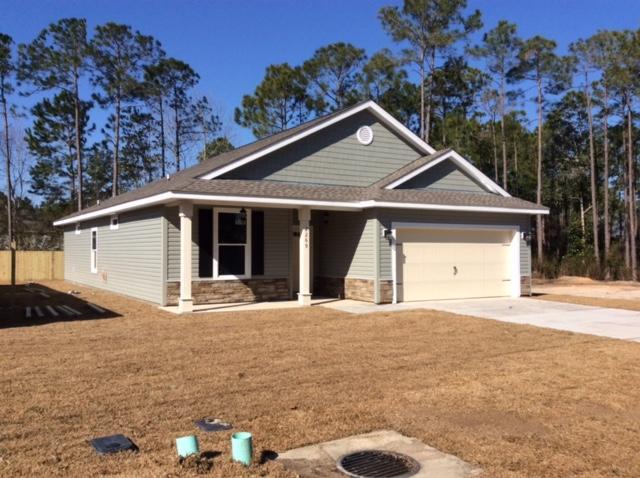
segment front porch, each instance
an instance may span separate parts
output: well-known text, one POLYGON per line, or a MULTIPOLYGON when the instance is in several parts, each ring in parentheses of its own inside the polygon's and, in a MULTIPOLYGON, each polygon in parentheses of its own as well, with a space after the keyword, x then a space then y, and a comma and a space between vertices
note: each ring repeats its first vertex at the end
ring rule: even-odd
POLYGON ((311 296, 357 299, 375 301, 373 234, 372 225, 363 212, 313 209, 308 206, 293 208, 266 208, 260 205, 213 205, 188 202, 181 202, 178 207, 167 213, 168 221, 167 272, 164 290, 164 304, 168 310, 180 313, 234 307, 247 307, 252 310, 260 304, 273 302, 280 307, 307 306, 317 303, 311 296))

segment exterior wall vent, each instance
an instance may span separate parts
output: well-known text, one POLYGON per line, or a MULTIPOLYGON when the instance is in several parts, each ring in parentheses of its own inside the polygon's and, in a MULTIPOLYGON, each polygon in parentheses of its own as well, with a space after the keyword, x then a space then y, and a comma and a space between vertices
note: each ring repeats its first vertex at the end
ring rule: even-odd
POLYGON ((359 142, 364 145, 368 145, 372 143, 374 135, 371 127, 367 126, 361 126, 357 131, 356 136, 359 142))

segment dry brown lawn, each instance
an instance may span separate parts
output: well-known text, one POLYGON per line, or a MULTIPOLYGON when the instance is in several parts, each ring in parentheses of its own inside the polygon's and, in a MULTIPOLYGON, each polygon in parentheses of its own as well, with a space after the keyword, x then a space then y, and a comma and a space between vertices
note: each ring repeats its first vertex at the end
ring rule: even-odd
MULTIPOLYGON (((229 462, 229 432, 199 435, 201 450, 222 453, 198 467, 178 464, 173 443, 177 436, 194 433, 193 420, 205 416, 219 416, 254 434, 257 452, 277 451, 379 429, 393 429, 485 468, 487 477, 640 477, 640 344, 426 311, 351 315, 320 308, 173 316, 145 303, 76 286, 82 297, 116 312, 113 318, 25 325, 19 319, 0 323, 0 476, 191 476, 203 471, 215 476, 291 476, 276 463, 268 462, 245 469, 229 462), (120 432, 130 436, 140 448, 140 453, 98 457, 87 444, 88 438, 120 432)), ((0 306, 16 296, 16 289, 0 288, 0 306)), ((66 292, 71 285, 55 281, 46 285, 66 292)))

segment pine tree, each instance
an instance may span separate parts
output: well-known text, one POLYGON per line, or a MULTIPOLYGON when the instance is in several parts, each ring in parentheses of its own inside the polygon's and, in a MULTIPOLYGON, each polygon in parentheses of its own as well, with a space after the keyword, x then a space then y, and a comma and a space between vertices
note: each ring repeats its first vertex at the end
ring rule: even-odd
POLYGON ((101 89, 101 94, 93 95, 101 106, 113 106, 114 110, 113 115, 114 123, 113 134, 112 195, 116 196, 119 191, 120 172, 119 167, 120 160, 121 116, 122 110, 125 105, 138 97, 141 91, 140 84, 143 77, 145 65, 149 64, 157 55, 156 51, 160 49, 159 43, 151 37, 143 35, 139 31, 134 32, 130 26, 110 22, 96 27, 95 35, 90 43, 90 52, 93 65, 92 83, 101 89))
POLYGON ((46 28, 29 44, 23 44, 19 46, 19 67, 18 76, 19 80, 30 83, 38 91, 56 90, 65 93, 65 99, 69 97, 73 100, 74 113, 71 124, 74 124, 76 176, 78 183, 76 189, 77 210, 82 209, 83 205, 83 139, 83 102, 80 95, 80 83, 88 67, 88 55, 89 51, 87 39, 86 20, 75 18, 67 18, 50 25, 46 28))
POLYGON ((516 66, 518 52, 522 42, 517 35, 517 25, 501 20, 496 27, 484 35, 482 44, 470 50, 473 55, 485 59, 489 73, 493 76, 499 96, 498 108, 500 119, 501 142, 503 175, 503 189, 508 190, 508 173, 507 150, 505 127, 506 105, 507 96, 506 85, 509 71, 516 66))
POLYGON ((302 68, 309 83, 310 94, 313 99, 313 107, 318 114, 341 109, 358 101, 358 78, 362 67, 366 59, 366 55, 364 50, 348 43, 339 42, 317 49, 312 57, 303 64, 302 68))
MULTIPOLYGON (((12 252, 14 247, 14 222, 13 205, 14 197, 12 181, 11 160, 11 146, 9 114, 10 106, 8 97, 14 92, 15 70, 15 65, 12 56, 13 41, 10 36, 0 33, 0 105, 3 121, 2 152, 5 158, 6 190, 7 226, 7 241, 12 252)), ((13 284, 15 281, 15 264, 12 262, 11 268, 12 272, 11 276, 13 284)), ((11 256, 13 262, 14 254, 12 253, 11 256)))
MULTIPOLYGON (((533 81, 536 89, 537 119, 537 160, 536 203, 541 206, 542 202, 543 132, 543 108, 545 104, 545 94, 556 93, 567 87, 571 75, 567 63, 562 61, 555 53, 556 45, 555 41, 536 36, 523 42, 518 54, 519 63, 508 73, 512 79, 533 81)), ((544 255, 543 246, 544 236, 542 215, 536 215, 536 224, 537 254, 538 263, 542 264, 544 255)))
POLYGON ((292 67, 286 63, 271 65, 266 69, 265 76, 252 95, 244 95, 241 106, 235 110, 235 120, 239 125, 250 128, 258 139, 284 130, 302 123, 309 117, 312 101, 308 93, 308 81, 301 69, 292 67))
POLYGON ((405 61, 414 65, 418 69, 420 93, 420 137, 428 142, 431 128, 432 104, 432 93, 437 57, 454 44, 482 26, 481 15, 477 10, 467 17, 463 13, 467 6, 467 0, 404 0, 402 8, 396 6, 384 7, 380 10, 378 15, 383 27, 396 43, 409 43, 409 48, 403 50, 405 61))
MULTIPOLYGON (((48 204, 57 204, 70 212, 79 194, 78 185, 83 182, 78 181, 75 165, 78 155, 76 149, 77 141, 75 124, 76 108, 74 95, 67 91, 61 91, 50 100, 45 98, 31 109, 31 113, 34 118, 33 125, 25 132, 29 151, 36 161, 30 170, 31 180, 30 193, 40 195, 48 204)), ((80 105, 80 134, 79 143, 84 150, 87 136, 93 130, 93 126, 89 126, 89 111, 92 106, 91 102, 83 101, 80 105)))

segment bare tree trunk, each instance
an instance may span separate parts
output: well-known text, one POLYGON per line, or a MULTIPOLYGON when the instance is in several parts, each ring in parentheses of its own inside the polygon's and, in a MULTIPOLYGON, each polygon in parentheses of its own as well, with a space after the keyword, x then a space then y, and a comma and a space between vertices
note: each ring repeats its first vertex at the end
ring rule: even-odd
POLYGON ((495 127, 495 118, 492 118, 490 125, 492 138, 493 155, 494 165, 494 179, 497 184, 499 180, 498 175, 498 164, 497 145, 495 127))
POLYGON ((579 198, 580 209, 581 231, 581 241, 583 249, 586 245, 586 229, 585 216, 586 212, 584 206, 584 202, 582 197, 579 198))
POLYGON ((431 125, 431 117, 432 95, 433 85, 434 81, 435 65, 435 49, 431 53, 431 59, 429 81, 428 96, 426 101, 426 105, 425 122, 424 141, 428 143, 429 141, 431 125))
POLYGON ((604 159, 603 170, 604 182, 603 186, 604 230, 604 248, 605 270, 605 279, 610 280, 610 270, 608 265, 608 261, 610 254, 611 237, 609 209, 609 150, 608 127, 608 93, 606 83, 603 87, 604 93, 604 104, 603 111, 604 115, 603 122, 603 150, 603 161, 604 159))
POLYGON ((13 224, 13 191, 11 175, 11 149, 9 131, 9 122, 8 109, 5 89, 3 86, 5 82, 4 78, 0 78, 0 102, 2 103, 4 126, 5 160, 6 170, 7 196, 7 223, 8 243, 10 251, 10 276, 11 284, 15 285, 16 281, 15 246, 13 224))
POLYGON ((75 138, 78 184, 77 193, 77 209, 79 212, 83 207, 83 160, 81 136, 80 113, 80 103, 78 82, 79 80, 77 72, 75 72, 74 91, 75 138))
MULTIPOLYGON (((542 100, 542 79, 538 77, 537 84, 537 105, 538 121, 537 144, 537 177, 536 202, 538 205, 542 205, 542 129, 543 123, 542 100)), ((542 217, 539 213, 536 217, 537 253, 537 258, 540 265, 543 261, 544 256, 543 251, 543 226, 542 217)))
POLYGON ((165 136, 164 113, 163 107, 164 99, 161 94, 159 97, 159 108, 160 130, 160 134, 161 156, 161 166, 162 178, 166 178, 166 151, 165 136))
POLYGON ((589 152, 591 176, 590 180, 591 190, 592 220, 594 256, 597 264, 600 265, 599 235, 598 226, 599 216, 598 218, 597 199, 597 177, 594 142, 593 122, 591 98, 588 83, 588 75, 585 71, 585 85, 584 92, 587 102, 588 123, 589 133, 589 152))
POLYGON ((178 172, 181 168, 180 133, 180 129, 179 112, 178 107, 174 108, 175 120, 175 152, 176 166, 178 172))
POLYGON ((637 262, 636 239, 637 230, 636 223, 635 175, 635 166, 633 158, 633 131, 631 105, 630 99, 627 99, 627 119, 628 139, 627 143, 628 151, 628 178, 629 200, 629 241, 631 264, 631 280, 637 281, 637 262))
POLYGON ((503 189, 506 191, 508 188, 508 174, 507 153, 506 146, 505 123, 505 95, 504 74, 501 79, 500 104, 500 112, 501 118, 500 122, 501 126, 502 159, 503 171, 503 189))
POLYGON ((421 60, 420 69, 420 138, 424 139, 426 138, 425 133, 425 80, 424 53, 421 60))
POLYGON ((119 194, 119 153, 120 131, 121 109, 121 100, 119 94, 116 99, 115 117, 114 142, 114 150, 112 172, 112 196, 114 197, 119 194))
MULTIPOLYGON (((630 271, 631 267, 629 240, 629 202, 628 179, 628 169, 623 166, 623 185, 622 185, 624 208, 624 212, 621 216, 621 223, 624 236, 624 251, 625 267, 627 271, 630 271)), ((622 131, 622 150, 623 152, 627 150, 627 135, 624 129, 622 131)))

